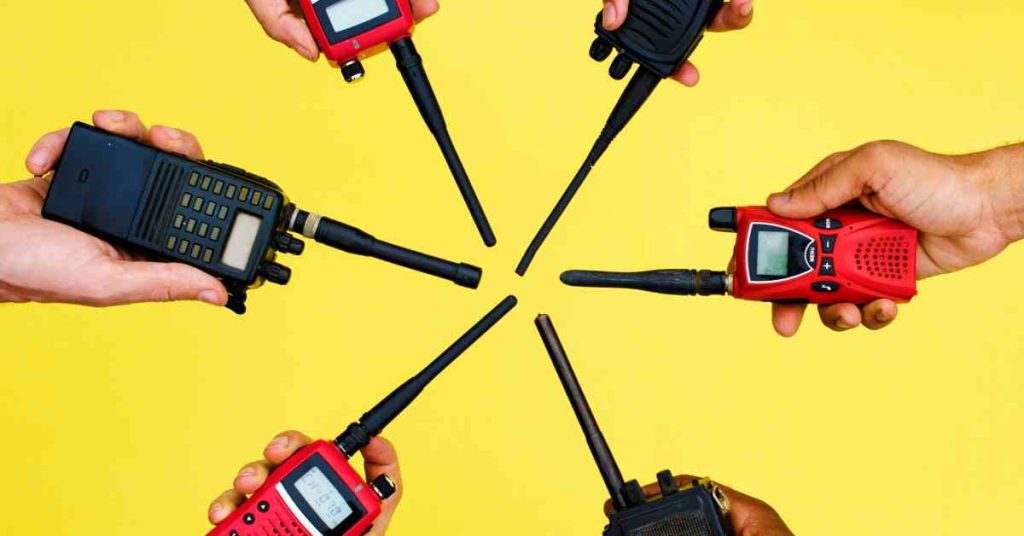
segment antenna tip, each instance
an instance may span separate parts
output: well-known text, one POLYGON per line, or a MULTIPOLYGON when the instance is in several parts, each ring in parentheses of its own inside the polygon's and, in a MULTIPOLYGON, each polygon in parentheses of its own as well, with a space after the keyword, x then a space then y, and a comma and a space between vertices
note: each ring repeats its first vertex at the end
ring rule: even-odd
POLYGON ((593 272, 578 270, 572 270, 561 273, 560 279, 562 283, 571 286, 584 286, 598 284, 602 282, 602 280, 599 275, 593 272))
POLYGON ((482 278, 483 272, 481 268, 469 264, 461 263, 456 270, 453 280, 457 285, 468 288, 474 289, 478 288, 482 278))

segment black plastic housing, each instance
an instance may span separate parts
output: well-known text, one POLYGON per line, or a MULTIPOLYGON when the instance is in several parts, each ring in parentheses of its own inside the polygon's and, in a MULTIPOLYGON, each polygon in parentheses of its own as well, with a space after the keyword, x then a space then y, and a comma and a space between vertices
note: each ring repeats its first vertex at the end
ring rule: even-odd
POLYGON ((723 0, 631 0, 628 15, 622 27, 614 31, 604 29, 602 13, 597 15, 596 30, 598 37, 635 62, 665 78, 671 76, 680 69, 702 40, 705 30, 723 5, 723 0))
POLYGON ((731 536, 732 532, 718 502, 713 495, 713 491, 700 482, 695 482, 692 487, 675 491, 647 501, 643 504, 611 513, 609 524, 604 531, 604 536, 731 536))

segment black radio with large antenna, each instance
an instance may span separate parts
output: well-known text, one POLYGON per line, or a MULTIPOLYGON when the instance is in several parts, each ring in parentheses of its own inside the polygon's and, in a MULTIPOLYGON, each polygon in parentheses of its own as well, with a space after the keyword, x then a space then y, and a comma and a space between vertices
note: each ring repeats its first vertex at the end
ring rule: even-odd
POLYGON ((277 184, 240 168, 211 161, 198 161, 164 151, 82 123, 75 123, 56 167, 42 211, 43 216, 129 248, 151 259, 188 264, 221 279, 229 293, 228 308, 240 314, 245 312, 246 291, 268 282, 287 285, 292 271, 276 262, 276 253, 302 254, 305 244, 290 233, 298 233, 335 249, 376 258, 448 280, 464 287, 477 288, 483 273, 480 268, 464 263, 455 263, 382 241, 355 227, 295 207, 277 184))
POLYGON ((586 439, 612 501, 613 510, 603 536, 733 536, 728 519, 729 502, 722 490, 709 479, 695 480, 684 486, 679 486, 669 471, 658 473, 659 495, 649 498, 636 480, 625 481, 595 418, 551 320, 547 315, 540 315, 535 323, 586 439))

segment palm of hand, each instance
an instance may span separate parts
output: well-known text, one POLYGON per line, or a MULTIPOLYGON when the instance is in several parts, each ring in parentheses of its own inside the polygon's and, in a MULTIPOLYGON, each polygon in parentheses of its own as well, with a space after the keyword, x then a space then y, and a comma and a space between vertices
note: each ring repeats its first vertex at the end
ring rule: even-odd
POLYGON ((12 205, 9 217, 0 223, 0 257, 9 259, 4 268, 5 275, 2 279, 19 290, 27 300, 43 302, 68 300, 91 305, 105 305, 100 282, 117 277, 118 262, 130 259, 126 253, 99 239, 62 224, 41 218, 41 209, 49 184, 45 179, 35 178, 5 186, 5 197, 12 205), (41 291, 36 289, 54 289, 50 291, 41 291), (60 263, 54 263, 53 259, 60 259, 60 263))

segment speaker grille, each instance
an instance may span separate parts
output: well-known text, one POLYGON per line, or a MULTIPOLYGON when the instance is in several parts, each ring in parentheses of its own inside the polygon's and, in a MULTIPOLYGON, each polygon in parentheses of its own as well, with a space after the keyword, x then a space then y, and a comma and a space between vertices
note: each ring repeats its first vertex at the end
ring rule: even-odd
POLYGON ((714 536, 714 532, 704 516, 697 513, 684 516, 677 515, 664 518, 629 531, 628 536, 714 536))
POLYGON ((912 245, 907 237, 899 236, 883 236, 872 238, 859 242, 856 247, 855 259, 857 270, 875 279, 883 281, 891 281, 903 279, 910 276, 911 250, 912 245))
POLYGON ((133 233, 135 238, 152 243, 159 243, 163 238, 175 207, 175 201, 184 181, 185 171, 183 167, 170 161, 163 160, 158 163, 146 194, 143 209, 136 221, 133 233))

